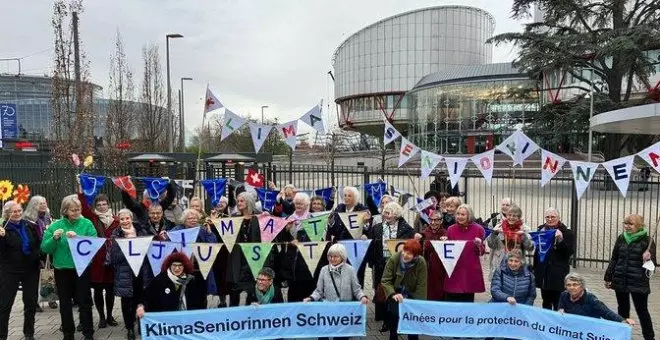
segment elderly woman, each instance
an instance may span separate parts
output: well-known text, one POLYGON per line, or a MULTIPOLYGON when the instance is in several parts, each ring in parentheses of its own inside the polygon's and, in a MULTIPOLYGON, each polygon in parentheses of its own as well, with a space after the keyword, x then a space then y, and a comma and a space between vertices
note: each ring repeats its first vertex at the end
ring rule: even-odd
POLYGON ((528 225, 523 222, 522 215, 522 210, 517 205, 512 205, 507 211, 507 218, 503 220, 494 228, 492 233, 488 237, 486 241, 490 249, 490 278, 492 279, 495 272, 502 264, 506 257, 507 253, 515 249, 521 251, 523 262, 527 252, 534 252, 534 245, 528 233, 531 230, 528 225))
POLYGON ((395 200, 393 196, 386 194, 381 197, 381 199, 380 204, 376 212, 376 214, 372 214, 371 225, 369 226, 365 226, 365 229, 371 228, 371 226, 374 226, 378 224, 382 223, 383 219, 382 218, 382 213, 385 206, 386 205, 391 202, 394 202, 395 200))
POLYGON ((456 223, 455 216, 457 210, 459 206, 461 206, 462 202, 460 198, 452 196, 446 199, 443 207, 444 211, 443 218, 443 225, 450 226, 456 223))
MULTIPOLYGON (((287 184, 280 192, 277 196, 275 205, 273 211, 273 215, 281 217, 286 217, 292 214, 295 209, 293 200, 296 194, 296 187, 292 184, 287 184)), ((277 188, 271 183, 270 189, 273 190, 277 188)))
POLYGON ((608 268, 604 276, 606 287, 615 290, 618 306, 618 314, 627 319, 630 315, 630 297, 631 297, 641 325, 644 340, 654 339, 654 331, 648 307, 648 297, 651 292, 647 270, 642 265, 648 261, 652 261, 651 265, 655 266, 656 260, 656 247, 644 224, 644 219, 641 215, 631 214, 624 219, 624 231, 617 239, 614 246, 608 268))
POLYGON ((492 213, 490 218, 486 222, 488 228, 493 229, 500 224, 506 219, 509 208, 512 204, 512 199, 507 197, 500 201, 500 210, 498 214, 498 212, 492 213))
POLYGON ((559 299, 560 295, 564 289, 564 279, 570 270, 570 259, 574 251, 574 237, 572 231, 565 225, 561 221, 560 213, 554 208, 547 208, 544 213, 545 223, 537 228, 538 231, 544 231, 555 230, 554 244, 550 245, 544 261, 540 261, 539 248, 536 249, 534 255, 534 273, 536 281, 536 287, 541 289, 542 307, 546 309, 558 310, 559 299))
MULTIPOLYGON (((334 211, 336 213, 355 212, 359 212, 363 211, 367 213, 366 219, 370 218, 368 210, 368 207, 359 202, 359 197, 360 195, 358 189, 354 187, 344 187, 342 192, 343 196, 343 202, 336 207, 334 211)), ((341 240, 352 239, 351 235, 348 230, 344 225, 339 215, 335 213, 332 226, 329 226, 327 233, 326 240, 334 242, 341 240)))
POLYGON ((513 305, 520 303, 532 306, 536 296, 536 290, 534 276, 524 264, 524 257, 521 251, 514 249, 506 254, 507 260, 500 265, 496 270, 491 282, 491 302, 507 302, 513 305))
POLYGON ((625 319, 611 310, 593 294, 587 291, 584 277, 576 273, 569 273, 565 278, 566 291, 561 293, 559 303, 559 312, 584 316, 618 322, 623 322, 632 325, 636 324, 633 320, 628 318, 625 319))
MULTIPOLYGON (((362 239, 372 239, 369 256, 367 260, 373 269, 372 274, 373 286, 377 288, 381 281, 385 267, 390 257, 397 254, 391 254, 387 246, 387 240, 406 239, 412 239, 415 233, 413 229, 405 220, 402 216, 403 209, 397 202, 390 202, 385 205, 382 211, 382 215, 383 221, 369 229, 366 233, 362 235, 362 239)), ((385 320, 387 311, 387 306, 383 303, 375 303, 375 321, 385 320)), ((386 322, 381 329, 382 332, 388 331, 386 322)))
POLYGON ((136 313, 139 318, 143 318, 145 311, 152 312, 180 311, 188 309, 187 301, 195 299, 194 294, 187 286, 194 279, 193 272, 194 271, 192 262, 183 252, 173 252, 163 261, 161 273, 152 280, 144 292, 144 303, 138 305, 136 313))
POLYGON ((310 199, 310 212, 323 212, 327 210, 325 200, 323 197, 319 196, 315 196, 310 199))
POLYGON ((3 206, 2 217, 4 221, 0 227, 0 339, 7 339, 10 313, 20 284, 22 285, 22 297, 24 309, 24 316, 23 333, 26 340, 34 340, 35 330, 35 316, 38 299, 38 287, 40 268, 40 244, 41 240, 39 235, 38 226, 32 222, 22 218, 23 212, 21 205, 13 201, 9 201, 3 206))
POLYGON ((433 301, 443 301, 444 297, 444 280, 446 273, 442 262, 433 247, 431 241, 443 239, 446 235, 446 230, 443 225, 442 214, 441 210, 435 210, 430 214, 429 219, 430 223, 423 233, 423 255, 427 263, 428 273, 427 275, 429 279, 427 286, 427 299, 433 301))
MULTIPOLYGON (((147 266, 143 266, 139 274, 135 276, 129 264, 117 242, 114 242, 110 252, 111 262, 114 269, 114 296, 121 297, 121 310, 124 323, 127 333, 127 340, 133 340, 136 338, 134 329, 135 321, 135 312, 138 304, 142 303, 142 292, 150 278, 152 271, 147 266)), ((127 209, 121 209, 117 215, 119 222, 119 227, 114 230, 111 236, 112 240, 150 236, 139 223, 133 221, 133 215, 131 211, 127 209)))
POLYGON ((261 236, 258 218, 254 215, 256 212, 256 198, 248 192, 243 192, 238 195, 237 202, 237 216, 243 217, 241 225, 238 231, 235 245, 230 254, 229 265, 227 269, 227 278, 230 288, 230 306, 238 306, 240 302, 240 292, 251 290, 254 279, 248 264, 240 248, 240 243, 257 243, 261 242, 261 236))
POLYGON ((472 208, 466 204, 462 204, 456 211, 456 223, 448 228, 446 238, 447 240, 466 241, 465 246, 451 277, 445 277, 444 286, 446 297, 446 301, 461 302, 474 302, 475 293, 480 293, 485 291, 485 287, 480 259, 485 252, 485 243, 484 245, 485 232, 482 226, 474 222, 474 214, 472 208))
MULTIPOLYGON (((52 222, 52 220, 46 198, 40 195, 36 195, 31 197, 23 213, 23 218, 28 221, 36 224, 39 238, 40 240, 42 237, 44 232, 52 222)), ((50 308, 55 309, 58 307, 56 294, 49 294, 46 298, 50 308)), ((37 304, 37 312, 43 312, 43 309, 37 304)), ((46 265, 47 258, 42 258, 43 265, 46 265)))
MULTIPOLYGON (((388 260, 381 281, 384 293, 387 298, 387 310, 388 314, 387 321, 390 330, 389 339, 392 340, 398 339, 398 303, 402 303, 406 299, 426 300, 427 294, 427 266, 422 254, 422 248, 420 243, 416 240, 407 240, 400 252, 392 255, 388 260)), ((418 339, 418 335, 408 335, 408 339, 414 340, 418 339)))
POLYGON ((246 304, 251 305, 257 305, 279 303, 283 303, 284 301, 281 290, 274 285, 275 272, 270 267, 264 267, 259 272, 256 279, 256 283, 253 290, 248 292, 246 300, 246 304))
POLYGON ((90 271, 86 270, 81 276, 77 275, 68 242, 63 237, 72 238, 78 236, 99 236, 91 221, 81 216, 81 202, 75 194, 63 198, 61 205, 61 214, 62 218, 52 223, 44 233, 41 245, 41 251, 52 255, 55 278, 60 304, 60 313, 64 340, 74 339, 75 329, 72 308, 73 295, 77 296, 80 323, 86 340, 93 339, 93 319, 91 306, 92 302, 90 291, 90 271))

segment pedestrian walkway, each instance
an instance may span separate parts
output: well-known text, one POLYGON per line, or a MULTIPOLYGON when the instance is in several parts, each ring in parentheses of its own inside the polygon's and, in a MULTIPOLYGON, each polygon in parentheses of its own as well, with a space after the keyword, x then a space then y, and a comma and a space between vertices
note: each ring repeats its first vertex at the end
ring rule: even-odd
MULTIPOLYGON (((40 340, 62 340, 62 335, 59 330, 60 324, 60 318, 58 310, 48 308, 47 304, 42 304, 45 312, 36 314, 35 339, 40 340)), ((603 269, 596 269, 578 268, 577 270, 587 278, 587 289, 598 296, 600 300, 607 304, 610 308, 616 311, 617 305, 613 291, 606 289, 603 284, 603 269)), ((126 339, 126 333, 122 321, 119 298, 117 298, 114 311, 114 317, 121 325, 102 329, 95 329, 95 339, 126 339)), ((20 292, 12 311, 9 327, 9 340, 23 340, 22 328, 23 318, 23 308, 20 292)), ((658 298, 658 289, 660 289, 660 275, 656 274, 651 280, 651 288, 653 293, 649 301, 649 309, 654 322, 655 333, 660 335, 660 302, 658 298)), ((374 309, 371 303, 368 309, 369 317, 367 328, 367 339, 388 340, 388 334, 380 333, 381 323, 373 320, 374 309)), ((487 293, 477 294, 476 301, 481 302, 487 302, 491 296, 487 293)), ((633 330, 633 339, 642 339, 641 329, 638 324, 633 330)), ((373 296, 373 291, 370 280, 366 279, 367 295, 373 296)), ((483 267, 486 276, 488 266, 484 258, 483 267)), ((539 292, 535 305, 540 306, 541 301, 539 292)), ((217 306, 217 298, 211 300, 210 305, 217 306)), ((95 328, 98 322, 98 316, 94 310, 95 328)), ((631 318, 638 320, 633 308, 631 318)), ((439 339, 431 337, 422 336, 421 339, 439 339)), ((73 310, 77 325, 77 310, 73 310)), ((367 270, 366 278, 370 277, 370 270, 367 270)), ((82 335, 78 332, 77 339, 82 339, 82 335)))

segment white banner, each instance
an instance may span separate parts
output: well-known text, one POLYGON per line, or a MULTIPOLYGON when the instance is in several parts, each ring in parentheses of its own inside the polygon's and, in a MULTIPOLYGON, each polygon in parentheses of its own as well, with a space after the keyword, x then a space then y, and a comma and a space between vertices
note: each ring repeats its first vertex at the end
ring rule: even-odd
POLYGON ((623 196, 626 197, 627 192, 631 176, 634 158, 636 156, 632 155, 630 156, 624 157, 608 161, 609 162, 602 163, 603 167, 607 170, 610 176, 614 181, 623 196))
POLYGON ((258 153, 261 148, 266 140, 269 134, 273 127, 273 126, 269 125, 254 123, 248 123, 248 127, 249 127, 254 147, 256 153, 258 153))
POLYGON ((553 153, 543 149, 541 149, 541 187, 545 186, 562 168, 566 161, 567 160, 553 153))
POLYGON ((569 161, 573 173, 575 185, 576 192, 578 200, 582 197, 594 175, 600 163, 596 163, 573 161, 569 161))
POLYGON ((318 105, 317 105, 312 108, 299 119, 314 129, 318 132, 323 134, 328 133, 322 116, 322 102, 318 105))
POLYGON ((406 139, 407 138, 401 137, 401 144, 399 158, 398 167, 401 167, 403 165, 413 157, 420 151, 420 148, 415 145, 406 139))
POLYGON ((491 148, 491 150, 475 155, 470 158, 482 174, 487 183, 490 185, 492 180, 494 165, 495 167, 494 158, 495 150, 491 148))
POLYGON ((66 238, 78 276, 82 275, 95 255, 104 244, 106 240, 104 238, 88 237, 77 236, 72 238, 66 238))
POLYGON ((116 238, 114 239, 117 243, 130 267, 136 277, 139 275, 141 267, 147 254, 148 254, 153 238, 151 235, 146 237, 126 238, 116 238))
POLYGON ((226 138, 234 132, 240 129, 247 121, 247 119, 241 117, 229 110, 229 109, 225 108, 225 112, 223 118, 223 125, 221 129, 221 141, 226 138))
POLYGON ((434 153, 425 150, 421 150, 421 179, 427 179, 431 173, 443 158, 443 157, 434 153))
POLYGON ((445 157, 444 160, 446 164, 451 184, 453 189, 457 185, 460 178, 466 166, 469 159, 461 157, 445 157))
POLYGON ((293 121, 288 122, 278 125, 277 124, 277 129, 280 134, 285 140, 286 144, 294 151, 296 147, 297 133, 297 127, 298 119, 293 121))
POLYGON ((462 253, 464 248, 467 241, 431 241, 432 246, 441 260, 444 266, 448 276, 450 278, 462 253))

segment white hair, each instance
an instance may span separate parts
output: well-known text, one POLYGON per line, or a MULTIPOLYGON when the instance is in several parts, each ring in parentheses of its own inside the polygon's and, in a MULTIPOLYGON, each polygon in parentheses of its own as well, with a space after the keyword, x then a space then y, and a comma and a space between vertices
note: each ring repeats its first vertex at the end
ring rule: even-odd
MULTIPOLYGON (((32 222, 36 222, 39 216, 39 205, 43 202, 47 202, 45 197, 38 195, 36 195, 31 198, 26 207, 23 214, 23 218, 27 220, 32 222)), ((48 208, 46 211, 46 216, 50 218, 50 212, 48 208)))
POLYGON ((548 207, 550 208, 545 209, 544 214, 544 218, 546 214, 551 213, 555 213, 557 216, 557 220, 561 220, 561 217, 559 212, 556 208, 552 207, 548 207))
POLYGON ((283 189, 283 190, 290 189, 294 190, 295 192, 296 188, 293 184, 289 183, 290 184, 286 184, 283 189))
POLYGON ((188 218, 190 214, 194 214, 198 216, 196 217, 199 218, 199 212, 196 210, 189 208, 187 209, 185 209, 182 213, 182 220, 184 220, 184 221, 188 218))
POLYGON ((255 213, 257 209, 256 208, 256 195, 253 196, 250 192, 246 191, 241 193, 237 196, 237 201, 240 197, 241 198, 245 201, 246 207, 246 211, 242 212, 245 215, 250 215, 255 213))
POLYGON ((344 245, 343 245, 339 243, 335 243, 329 248, 327 253, 329 257, 330 256, 333 255, 338 256, 342 258, 342 262, 345 262, 347 258, 347 253, 345 248, 344 245))
POLYGON ((299 192, 297 193, 296 193, 293 199, 294 203, 297 201, 302 201, 303 205, 307 207, 309 207, 310 203, 310 198, 308 194, 307 193, 299 192))
POLYGON ((121 216, 123 214, 127 215, 131 217, 131 219, 134 219, 134 215, 131 210, 127 209, 128 208, 124 208, 118 211, 120 212, 117 213, 117 217, 121 216))
POLYGON ((68 211, 70 208, 77 207, 81 208, 81 203, 77 195, 73 194, 65 197, 62 199, 61 208, 60 210, 61 216, 68 217, 68 211))
POLYGON ((584 288, 586 288, 586 281, 584 277, 580 274, 574 272, 567 274, 564 280, 564 284, 565 284, 569 281, 577 282, 584 288))
POLYGON ((505 203, 505 202, 509 204, 510 206, 512 203, 512 199, 510 197, 506 197, 502 199, 500 203, 505 203))
POLYGON ((383 213, 388 212, 397 218, 401 217, 403 212, 403 208, 396 202, 390 202, 385 205, 383 209, 383 213))
POLYGON ((3 220, 8 221, 9 219, 9 217, 14 207, 19 206, 21 205, 11 199, 10 201, 8 201, 4 204, 2 214, 3 220))
POLYGON ((360 197, 359 191, 356 187, 348 186, 343 188, 343 193, 345 194, 348 192, 352 193, 355 199, 356 203, 359 202, 359 195, 360 197))
POLYGON ((474 212, 471 206, 467 204, 462 204, 455 210, 457 211, 460 209, 464 209, 467 211, 468 215, 468 221, 471 222, 469 223, 474 222, 475 218, 474 212))

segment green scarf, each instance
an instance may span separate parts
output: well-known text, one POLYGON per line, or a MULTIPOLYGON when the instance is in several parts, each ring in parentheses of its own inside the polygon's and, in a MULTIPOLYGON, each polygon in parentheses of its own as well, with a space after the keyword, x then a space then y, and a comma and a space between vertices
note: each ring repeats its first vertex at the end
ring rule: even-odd
POLYGON ((271 301, 274 295, 274 289, 273 285, 271 285, 267 292, 263 293, 259 290, 258 286, 255 286, 256 296, 256 297, 259 302, 259 304, 269 304, 271 301))
POLYGON ((648 231, 644 228, 642 228, 642 229, 635 233, 630 233, 626 231, 624 231, 623 235, 625 240, 627 244, 629 244, 638 240, 643 237, 647 236, 648 235, 648 231))

